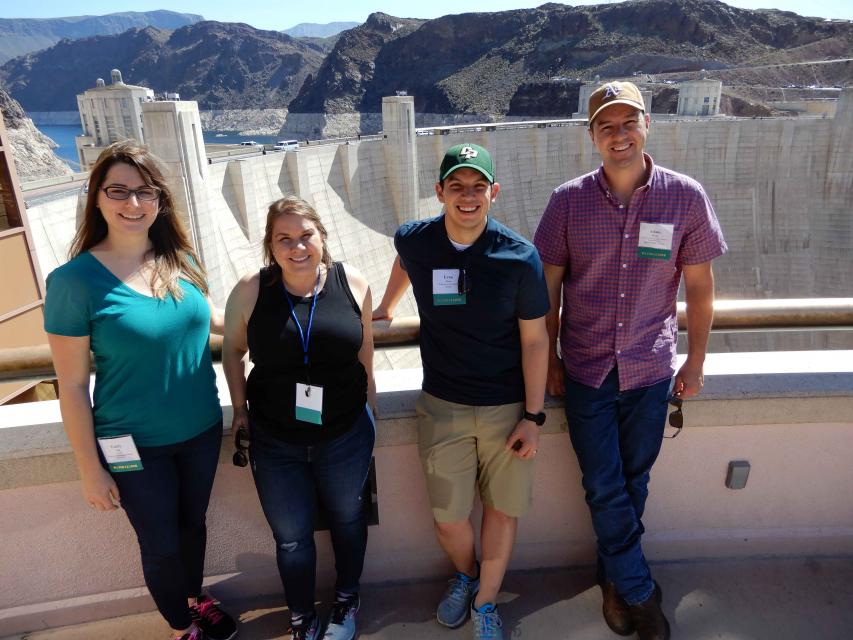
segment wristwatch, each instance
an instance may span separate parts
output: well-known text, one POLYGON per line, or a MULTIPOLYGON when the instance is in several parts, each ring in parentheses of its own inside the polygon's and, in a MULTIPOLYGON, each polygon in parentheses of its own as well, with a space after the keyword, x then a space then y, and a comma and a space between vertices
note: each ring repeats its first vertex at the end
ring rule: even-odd
POLYGON ((540 427, 544 425, 546 419, 546 415, 544 412, 534 413, 529 412, 525 409, 523 416, 523 418, 532 422, 540 427))

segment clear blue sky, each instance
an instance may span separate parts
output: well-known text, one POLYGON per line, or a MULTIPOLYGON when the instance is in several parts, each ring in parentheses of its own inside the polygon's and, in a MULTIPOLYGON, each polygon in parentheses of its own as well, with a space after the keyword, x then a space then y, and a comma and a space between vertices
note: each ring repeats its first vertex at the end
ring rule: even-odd
MULTIPOLYGON (((41 18, 83 15, 97 15, 122 11, 143 11, 167 8, 174 11, 199 14, 207 19, 228 22, 245 22, 257 28, 282 30, 303 22, 326 23, 336 21, 363 22, 370 13, 380 11, 400 17, 434 18, 442 15, 481 11, 496 11, 539 6, 547 0, 477 0, 469 2, 452 2, 448 0, 434 0, 417 6, 410 0, 321 0, 317 2, 280 2, 281 9, 270 9, 279 3, 263 0, 137 0, 130 2, 111 0, 39 0, 25 3, 2 0, 0 4, 0 18, 41 18)), ((732 0, 727 4, 750 9, 771 7, 801 14, 829 18, 853 19, 853 0, 732 0)), ((586 0, 574 0, 571 4, 603 4, 586 0)))

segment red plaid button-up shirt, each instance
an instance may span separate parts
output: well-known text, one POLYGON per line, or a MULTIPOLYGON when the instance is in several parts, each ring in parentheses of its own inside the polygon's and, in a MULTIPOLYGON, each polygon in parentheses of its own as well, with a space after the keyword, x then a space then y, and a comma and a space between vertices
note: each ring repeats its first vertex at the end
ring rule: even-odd
POLYGON ((618 366, 621 391, 651 385, 673 375, 676 361, 677 327, 676 301, 683 265, 706 263, 728 251, 714 210, 701 185, 692 178, 658 166, 646 155, 650 168, 648 181, 634 192, 629 204, 624 206, 610 193, 602 167, 555 188, 535 234, 534 242, 544 263, 566 267, 563 283, 560 337, 561 352, 567 374, 573 381, 598 388, 614 366, 618 366), (639 252, 641 224, 650 225, 672 225, 671 254, 657 252, 657 257, 640 257, 639 252))

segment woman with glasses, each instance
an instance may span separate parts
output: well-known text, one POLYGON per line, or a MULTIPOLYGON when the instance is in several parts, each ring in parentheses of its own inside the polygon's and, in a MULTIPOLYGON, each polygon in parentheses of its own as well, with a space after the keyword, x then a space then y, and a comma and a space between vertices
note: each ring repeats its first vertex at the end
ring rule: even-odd
POLYGON ((327 232, 315 210, 307 203, 291 196, 270 204, 263 243, 265 267, 240 281, 230 295, 226 308, 223 365, 234 408, 233 428, 238 449, 234 464, 246 465, 243 449, 248 442, 252 471, 260 500, 276 541, 276 557, 291 618, 291 636, 298 640, 349 640, 355 636, 355 615, 359 607, 359 588, 367 537, 363 497, 375 436, 372 412, 375 400, 372 363, 371 296, 366 279, 350 266, 332 261, 327 248, 327 232), (329 621, 324 630, 315 611, 315 575, 314 516, 318 497, 328 515, 337 571, 336 592, 329 621), (242 359, 248 350, 254 366, 247 381, 242 359))
POLYGON ((130 140, 110 145, 102 152, 90 173, 84 218, 70 248, 70 261, 49 275, 43 315, 59 383, 59 399, 64 426, 76 459, 84 498, 90 508, 103 512, 123 508, 138 536, 145 583, 175 638, 223 640, 236 636, 236 623, 201 591, 206 541, 206 514, 222 438, 222 417, 208 343, 211 330, 221 332, 222 316, 210 303, 204 270, 188 239, 158 161, 148 149, 130 140), (97 366, 93 399, 89 397, 90 349, 97 366))

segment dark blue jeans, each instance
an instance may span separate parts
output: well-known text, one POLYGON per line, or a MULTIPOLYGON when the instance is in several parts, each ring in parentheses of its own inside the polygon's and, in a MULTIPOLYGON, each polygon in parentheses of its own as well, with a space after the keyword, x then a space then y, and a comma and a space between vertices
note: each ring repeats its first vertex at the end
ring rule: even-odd
POLYGON ((138 537, 145 582, 160 612, 173 629, 184 629, 190 626, 191 620, 186 598, 201 594, 206 543, 206 514, 222 441, 222 421, 190 440, 171 445, 154 447, 138 447, 143 470, 111 474, 120 492, 121 503, 138 537))
POLYGON ((629 605, 645 601, 652 593, 654 588, 649 568, 641 548, 642 518, 647 497, 650 470, 660 451, 671 383, 668 379, 647 387, 620 392, 617 370, 613 368, 599 388, 592 388, 565 378, 565 407, 571 440, 583 475, 583 484, 597 539, 599 581, 610 580, 629 605))
POLYGON ((262 507, 275 538, 277 562, 288 606, 292 614, 308 614, 314 611, 315 591, 316 552, 314 538, 314 517, 318 497, 328 514, 337 575, 336 587, 340 592, 357 593, 363 567, 367 538, 367 526, 364 513, 363 493, 375 440, 375 428, 371 418, 365 410, 350 430, 330 441, 314 445, 298 445, 286 443, 254 426, 251 430, 250 454, 253 474, 262 507))

